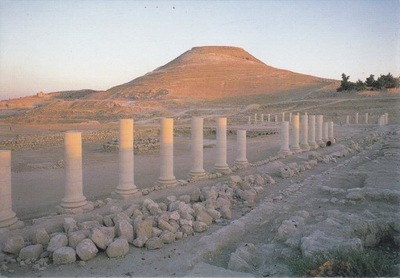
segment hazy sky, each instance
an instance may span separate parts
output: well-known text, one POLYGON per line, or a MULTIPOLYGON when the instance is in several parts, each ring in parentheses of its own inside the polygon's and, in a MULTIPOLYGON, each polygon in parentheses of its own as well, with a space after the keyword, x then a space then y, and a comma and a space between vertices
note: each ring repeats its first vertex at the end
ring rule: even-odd
POLYGON ((0 0, 0 99, 33 94, 39 91, 48 92, 73 89, 88 89, 105 90, 138 77, 166 63, 195 46, 214 45, 224 45, 241 47, 268 65, 279 68, 326 78, 341 79, 341 73, 345 72, 353 82, 359 78, 363 80, 371 74, 377 76, 390 72, 394 75, 400 75, 400 0, 354 1, 269 1, 265 0, 247 1, 106 1, 97 0, 75 1, 52 0, 42 1, 0 0))

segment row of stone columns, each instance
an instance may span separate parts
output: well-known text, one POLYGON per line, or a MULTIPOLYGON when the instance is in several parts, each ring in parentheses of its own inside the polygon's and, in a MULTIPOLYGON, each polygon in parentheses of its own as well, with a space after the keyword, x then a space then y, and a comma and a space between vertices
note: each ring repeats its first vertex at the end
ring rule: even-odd
MULTIPOLYGON (((369 124, 369 113, 365 113, 364 118, 364 122, 365 124, 369 124)), ((357 124, 359 124, 359 114, 357 113, 355 113, 354 123, 357 124)), ((386 118, 388 117, 388 113, 386 113, 381 116, 384 116, 384 124, 388 124, 388 122, 386 118)), ((350 117, 348 114, 346 117, 346 124, 349 125, 350 123, 350 117)), ((381 125, 381 120, 379 117, 378 122, 378 124, 381 125)))

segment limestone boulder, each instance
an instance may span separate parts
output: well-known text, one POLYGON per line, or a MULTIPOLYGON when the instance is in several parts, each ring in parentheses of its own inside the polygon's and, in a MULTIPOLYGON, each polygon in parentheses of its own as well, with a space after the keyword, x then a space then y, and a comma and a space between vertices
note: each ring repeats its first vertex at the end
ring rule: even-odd
POLYGON ((220 209, 221 215, 221 217, 225 219, 231 219, 232 217, 232 212, 230 208, 230 206, 224 206, 220 209))
POLYGON ((64 234, 57 234, 51 238, 49 244, 46 251, 53 252, 59 248, 64 247, 68 245, 68 239, 66 235, 64 234))
POLYGON ((39 244, 46 245, 49 243, 50 239, 50 237, 45 228, 38 228, 33 232, 32 243, 35 244, 39 244))
POLYGON ((115 226, 116 232, 118 237, 126 239, 129 243, 132 243, 134 238, 134 232, 133 227, 128 221, 124 220, 121 220, 117 222, 115 226))
POLYGON ((260 251, 254 244, 248 243, 244 243, 233 253, 230 256, 228 264, 228 269, 239 272, 246 272, 253 273, 256 268, 263 265, 265 260, 260 251))
POLYGON ((166 230, 175 233, 177 229, 168 222, 162 219, 160 219, 158 223, 158 227, 163 231, 167 231, 166 230))
POLYGON ((104 250, 113 242, 115 235, 115 229, 112 227, 101 227, 97 228, 98 227, 91 229, 89 238, 94 242, 97 247, 103 250, 104 250))
POLYGON ((162 232, 159 238, 161 239, 164 244, 169 244, 175 241, 175 234, 169 231, 165 231, 163 232, 162 232))
POLYGON ((146 248, 150 250, 159 249, 163 247, 164 245, 164 244, 161 238, 157 237, 153 237, 146 241, 145 246, 146 248))
POLYGON ((194 221, 196 222, 193 222, 193 231, 197 233, 201 233, 207 231, 209 227, 206 223, 198 221, 194 221))
POLYGON ((135 247, 142 248, 145 244, 147 242, 148 238, 139 237, 135 239, 134 239, 132 243, 135 247))
POLYGON ((52 258, 54 264, 67 264, 72 263, 76 261, 76 253, 74 249, 70 247, 61 247, 54 251, 52 258))
POLYGON ((298 235, 302 230, 303 225, 304 226, 305 222, 304 218, 303 218, 299 216, 294 216, 296 217, 292 217, 288 220, 284 220, 280 226, 279 226, 277 234, 277 239, 280 240, 286 241, 289 237, 292 237, 298 235))
POLYGON ((196 221, 202 222, 208 225, 209 226, 211 226, 213 221, 213 218, 205 211, 199 211, 196 216, 196 218, 195 216, 196 221))
POLYGON ((106 227, 110 227, 114 226, 113 217, 112 219, 111 215, 107 215, 103 217, 103 222, 106 227))
POLYGON ((177 221, 179 220, 181 216, 180 217, 179 211, 174 211, 169 214, 169 219, 176 221, 177 221))
POLYGON ((192 235, 193 235, 194 231, 192 226, 188 225, 182 225, 179 229, 180 231, 189 236, 192 235))
POLYGON ((200 200, 200 198, 201 192, 199 188, 196 188, 192 193, 190 197, 191 197, 191 201, 194 202, 199 202, 200 200))
POLYGON ((76 248, 76 247, 80 241, 81 241, 84 239, 89 237, 89 232, 87 231, 75 231, 77 232, 73 232, 68 235, 68 246, 73 247, 71 248, 76 248))
POLYGON ((214 209, 210 208, 211 209, 206 209, 206 211, 213 219, 213 221, 217 220, 221 218, 221 213, 218 211, 214 209))
POLYGON ((120 212, 116 214, 113 219, 113 222, 116 223, 121 220, 123 220, 129 222, 130 222, 130 217, 126 214, 124 212, 120 212))
POLYGON ((96 246, 92 240, 88 239, 83 239, 76 247, 76 253, 79 257, 81 260, 85 261, 89 260, 93 258, 97 255, 98 251, 97 247, 96 246))
POLYGON ((36 244, 34 245, 30 245, 25 247, 20 250, 19 254, 19 258, 22 260, 28 260, 35 261, 39 258, 43 251, 43 246, 40 244, 36 244))
POLYGON ((159 237, 163 231, 160 229, 156 227, 152 227, 152 236, 155 237, 159 237))
POLYGON ((187 204, 189 204, 191 200, 191 196, 189 195, 181 195, 179 198, 179 200, 187 204))
POLYGON ((78 229, 81 230, 90 230, 96 227, 100 227, 101 226, 99 222, 100 221, 94 220, 89 220, 91 221, 86 221, 78 223, 78 229))
POLYGON ((77 221, 71 217, 66 217, 68 218, 64 218, 63 228, 65 233, 68 234, 70 233, 78 230, 77 221))
POLYGON ((129 251, 129 244, 127 240, 122 238, 117 238, 119 239, 115 239, 108 247, 107 246, 106 253, 109 258, 121 257, 126 255, 129 251))
POLYGON ((3 246, 2 251, 6 253, 18 255, 20 251, 24 246, 25 245, 25 241, 23 237, 21 236, 13 236, 6 239, 3 246))
POLYGON ((148 239, 152 237, 153 235, 153 223, 152 219, 146 219, 142 221, 141 221, 138 223, 135 222, 134 228, 135 232, 135 236, 141 238, 146 238, 148 239))

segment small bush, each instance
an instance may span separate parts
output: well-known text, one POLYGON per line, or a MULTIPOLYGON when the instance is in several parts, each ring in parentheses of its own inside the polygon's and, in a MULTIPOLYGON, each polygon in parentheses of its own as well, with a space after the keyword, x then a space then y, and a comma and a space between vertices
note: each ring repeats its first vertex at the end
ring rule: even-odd
POLYGON ((382 250, 368 250, 360 251, 356 250, 346 251, 334 250, 327 253, 318 253, 311 257, 294 256, 286 260, 286 262, 294 275, 299 276, 328 277, 338 276, 355 277, 371 277, 394 276, 398 275, 398 270, 396 270, 396 264, 398 264, 398 254, 395 255, 387 253, 382 250))

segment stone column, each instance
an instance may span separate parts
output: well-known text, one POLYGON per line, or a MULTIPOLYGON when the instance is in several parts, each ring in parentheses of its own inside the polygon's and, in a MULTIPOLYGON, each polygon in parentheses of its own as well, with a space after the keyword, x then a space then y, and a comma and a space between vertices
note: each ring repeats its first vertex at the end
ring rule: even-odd
POLYGON ((291 123, 292 119, 292 112, 290 112, 289 115, 289 123, 291 123))
POLYGON ((64 197, 61 202, 61 207, 70 209, 73 208, 78 208, 83 206, 87 204, 86 198, 83 194, 82 166, 82 147, 81 132, 69 131, 65 133, 64 143, 65 145, 65 193, 64 197))
POLYGON ((248 116, 248 123, 250 126, 251 122, 251 116, 248 116))
POLYGON ((379 118, 378 123, 379 126, 381 126, 385 125, 386 120, 385 119, 385 115, 381 115, 379 118))
POLYGON ((278 121, 278 116, 276 115, 275 114, 274 119, 275 123, 279 122, 278 121))
POLYGON ((308 142, 311 149, 315 149, 318 148, 318 144, 316 142, 315 132, 316 120, 315 115, 310 115, 309 118, 309 140, 308 142))
POLYGON ((264 114, 261 114, 261 122, 264 122, 264 114))
POLYGON ((285 112, 282 112, 282 122, 286 121, 285 120, 285 112))
POLYGON ((271 120, 271 115, 269 113, 267 116, 267 121, 270 122, 271 120))
POLYGON ((230 171, 229 167, 227 163, 227 119, 225 118, 218 118, 217 120, 216 141, 216 162, 214 166, 214 168, 217 172, 221 172, 230 171))
POLYGON ((325 145, 323 139, 323 115, 317 115, 317 119, 316 134, 316 140, 317 144, 321 146, 325 145))
POLYGON ((291 140, 290 143, 290 150, 293 152, 297 152, 301 151, 301 149, 299 145, 299 115, 293 115, 292 120, 291 140))
POLYGON ((16 214, 12 209, 12 202, 11 171, 11 151, 7 150, 0 150, 0 228, 5 228, 15 224, 18 222, 18 217, 17 219, 16 214))
POLYGON ((308 116, 306 113, 305 115, 301 115, 301 135, 300 146, 302 150, 310 150, 310 147, 308 143, 308 116))
POLYGON ((328 140, 332 142, 330 143, 335 143, 334 132, 334 125, 333 121, 329 121, 331 122, 328 122, 328 140))
POLYGON ((178 183, 174 175, 174 163, 173 150, 174 146, 173 133, 173 127, 174 127, 172 118, 162 118, 161 121, 160 144, 160 156, 161 160, 160 167, 160 176, 158 180, 158 184, 164 185, 168 187, 174 186, 178 183))
POLYGON ((237 130, 237 157, 235 160, 235 164, 240 165, 247 165, 248 163, 247 157, 246 154, 246 130, 237 130))
POLYGON ((358 113, 355 113, 355 124, 358 124, 358 113))
POLYGON ((388 125, 388 113, 384 113, 385 119, 385 125, 388 125))
POLYGON ((368 124, 368 115, 369 117, 368 113, 365 113, 365 124, 368 124))
POLYGON ((193 117, 191 124, 191 141, 192 163, 192 168, 190 172, 190 176, 195 177, 201 177, 205 176, 205 171, 203 167, 203 118, 199 117, 193 117))
POLYGON ((257 122, 257 113, 255 113, 254 118, 255 118, 254 121, 255 125, 257 122))
POLYGON ((328 135, 329 129, 329 127, 328 122, 325 122, 323 126, 323 140, 325 144, 328 140, 329 141, 328 135))
POLYGON ((134 123, 133 119, 120 119, 119 122, 119 182, 115 192, 118 196, 124 199, 137 195, 139 195, 136 185, 134 183, 134 123))
POLYGON ((281 155, 282 155, 286 156, 291 154, 291 152, 289 146, 289 122, 288 122, 285 121, 281 123, 280 133, 281 147, 279 153, 281 155))
POLYGON ((350 123, 350 118, 348 114, 346 117, 346 124, 349 125, 350 123))

